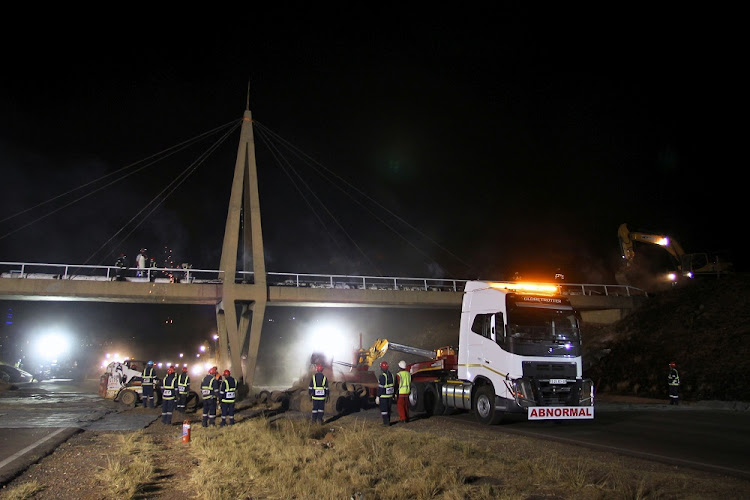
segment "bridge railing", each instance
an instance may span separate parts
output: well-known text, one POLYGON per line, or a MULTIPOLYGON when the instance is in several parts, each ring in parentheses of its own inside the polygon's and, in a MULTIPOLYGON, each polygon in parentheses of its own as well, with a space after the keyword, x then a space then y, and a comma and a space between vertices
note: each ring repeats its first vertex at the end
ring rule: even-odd
MULTIPOLYGON (((342 289, 404 290, 423 291, 446 291, 463 292, 467 280, 462 280, 430 278, 386 277, 334 275, 287 273, 267 272, 267 281, 269 285, 317 288, 342 289)), ((562 295, 617 296, 648 296, 644 290, 626 285, 584 284, 557 283, 562 295)), ((499 283, 514 283, 511 281, 495 281, 499 283)), ((245 277, 245 281, 253 278, 245 277)))
POLYGON ((340 289, 397 290, 422 291, 444 291, 463 292, 466 280, 405 277, 383 277, 348 275, 306 274, 267 272, 267 281, 269 285, 315 288, 340 289))
MULTIPOLYGON (((211 270, 187 268, 122 268, 110 266, 10 262, 0 262, 0 277, 22 279, 57 279, 111 281, 117 280, 135 282, 213 283, 223 283, 223 272, 219 270, 211 270)), ((467 280, 407 277, 390 277, 354 275, 311 274, 267 272, 267 284, 274 286, 282 286, 335 289, 433 291, 463 292, 467 280)), ((585 284, 557 283, 563 295, 641 296, 648 296, 644 290, 625 285, 585 284)), ((238 271, 235 277, 235 283, 254 283, 253 272, 238 271)))
POLYGON ((0 262, 0 277, 5 278, 30 279, 53 279, 103 281, 112 281, 117 280, 135 282, 150 282, 207 283, 223 283, 222 271, 187 268, 122 268, 115 266, 109 266, 11 262, 0 262))

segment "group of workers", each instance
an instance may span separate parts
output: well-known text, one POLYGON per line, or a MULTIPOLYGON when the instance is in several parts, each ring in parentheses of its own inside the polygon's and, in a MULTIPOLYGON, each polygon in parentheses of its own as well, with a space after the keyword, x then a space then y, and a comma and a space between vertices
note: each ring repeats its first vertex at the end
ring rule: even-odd
MULTIPOLYGON (((157 264, 153 257, 149 258, 147 255, 147 249, 142 247, 136 257, 135 262, 137 270, 136 277, 144 277, 149 276, 152 282, 155 279, 157 264), (147 266, 151 269, 150 273, 145 270, 147 266)), ((127 260, 127 256, 123 253, 121 253, 115 262, 116 272, 116 279, 121 281, 125 279, 125 272, 128 267, 127 260)))
MULTIPOLYGON (((391 409, 394 399, 397 401, 397 407, 399 415, 399 422, 406 424, 409 420, 409 395, 411 391, 411 376, 403 359, 398 364, 400 369, 395 376, 390 372, 388 363, 384 361, 380 363, 381 373, 378 377, 378 387, 376 399, 376 403, 379 407, 384 426, 391 426, 391 409)), ((329 396, 329 383, 323 372, 323 364, 316 364, 316 371, 311 378, 308 390, 309 395, 312 401, 312 414, 311 418, 313 423, 323 424, 325 404, 329 396)))
MULTIPOLYGON (((234 409, 237 393, 237 380, 232 377, 230 370, 224 370, 223 377, 219 374, 217 366, 212 366, 201 382, 201 393, 203 400, 202 427, 215 426, 217 407, 221 407, 221 426, 234 425, 234 409)), ((409 395, 411 391, 411 376, 404 359, 398 363, 399 369, 395 376, 390 372, 388 363, 384 361, 380 363, 381 372, 379 376, 376 403, 379 407, 383 425, 391 426, 391 408, 395 398, 399 417, 399 423, 409 423, 409 395)), ((190 378, 186 366, 178 376, 174 367, 170 365, 161 385, 162 407, 162 422, 170 425, 174 409, 185 414, 187 398, 190 391, 190 378)), ((315 373, 311 377, 308 392, 312 402, 312 422, 320 424, 324 422, 325 405, 328 400, 330 389, 328 381, 323 372, 323 364, 317 364, 315 373)), ((148 361, 142 373, 143 407, 155 408, 154 389, 157 378, 155 374, 153 361, 148 361)), ((670 362, 668 380, 670 404, 675 405, 679 404, 679 378, 675 362, 670 362)))
MULTIPOLYGON (((204 428, 215 423, 217 408, 220 404, 221 410, 221 426, 234 424, 234 408, 237 395, 237 380, 231 376, 230 370, 224 370, 223 377, 218 373, 218 369, 215 365, 208 372, 201 382, 201 392, 203 400, 203 409, 202 424, 204 428)), ((184 414, 186 410, 187 399, 190 392, 190 378, 187 367, 182 367, 181 374, 176 374, 175 367, 169 366, 165 377, 161 382, 160 387, 162 402, 162 423, 171 424, 173 414, 175 410, 184 414)), ((154 390, 157 385, 157 377, 155 373, 153 361, 148 361, 142 372, 142 398, 144 407, 155 408, 154 390)))

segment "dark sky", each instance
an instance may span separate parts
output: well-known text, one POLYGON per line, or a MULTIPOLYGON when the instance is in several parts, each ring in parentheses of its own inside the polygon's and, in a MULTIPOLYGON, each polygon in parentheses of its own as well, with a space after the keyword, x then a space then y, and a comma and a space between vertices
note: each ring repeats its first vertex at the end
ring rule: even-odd
MULTIPOLYGON (((735 222, 739 208, 739 109, 743 102, 738 37, 729 13, 648 8, 640 11, 557 11, 491 7, 462 12, 406 12, 400 7, 368 13, 353 11, 251 11, 229 17, 196 16, 190 23, 126 13, 115 29, 108 23, 36 26, 21 39, 6 33, 0 100, 0 155, 3 183, 0 211, 3 219, 242 116, 249 81, 252 117, 420 231, 399 226, 400 238, 345 197, 321 184, 310 184, 333 217, 344 229, 329 236, 256 134, 267 270, 289 272, 503 279, 515 271, 543 277, 562 266, 571 281, 612 283, 619 254, 616 231, 620 223, 673 236, 689 251, 738 251, 735 222), (42 36, 47 43, 31 43, 32 33, 42 36)), ((125 240, 107 241, 211 144, 176 155, 23 229, 19 228, 74 198, 66 198, 0 223, 0 260, 110 264, 121 250, 133 258, 140 247, 173 249, 175 258, 201 268, 217 268, 238 137, 236 132, 125 240)))

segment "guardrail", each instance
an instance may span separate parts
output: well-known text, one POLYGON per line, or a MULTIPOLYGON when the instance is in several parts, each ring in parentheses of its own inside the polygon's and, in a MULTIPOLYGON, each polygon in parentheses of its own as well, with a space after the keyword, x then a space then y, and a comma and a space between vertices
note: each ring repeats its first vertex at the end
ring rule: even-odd
MULTIPOLYGON (((146 282, 208 283, 212 284, 223 283, 223 271, 187 268, 121 268, 114 266, 106 266, 9 262, 0 262, 0 277, 12 279, 53 279, 146 282)), ((282 286, 335 289, 430 291, 441 292, 463 292, 467 280, 432 278, 359 276, 353 275, 311 274, 267 272, 267 283, 272 286, 282 286)), ((585 284, 558 283, 562 295, 640 296, 648 296, 644 290, 625 285, 585 284)), ((234 278, 236 283, 254 283, 253 272, 239 271, 234 278)))
POLYGON ((20 262, 0 262, 0 277, 4 278, 31 279, 51 279, 101 281, 128 281, 135 282, 142 281, 192 283, 221 283, 223 271, 186 268, 122 268, 115 266, 80 265, 72 264, 25 263, 20 262))

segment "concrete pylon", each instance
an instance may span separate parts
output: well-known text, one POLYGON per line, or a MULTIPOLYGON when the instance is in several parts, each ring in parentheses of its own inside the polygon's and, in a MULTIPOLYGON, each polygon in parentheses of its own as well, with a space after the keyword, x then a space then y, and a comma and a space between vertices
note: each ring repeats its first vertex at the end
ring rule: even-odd
POLYGON ((222 300, 216 307, 219 342, 220 370, 229 368, 237 379, 243 379, 248 388, 252 388, 254 374, 257 362, 257 354, 267 299, 267 289, 260 212, 257 171, 251 113, 249 107, 244 112, 223 243, 220 267, 222 274, 222 300), (238 271, 252 271, 252 275, 244 273, 238 275, 238 271), (238 255, 243 265, 238 269, 238 255), (242 229, 242 246, 240 246, 240 233, 242 229))

